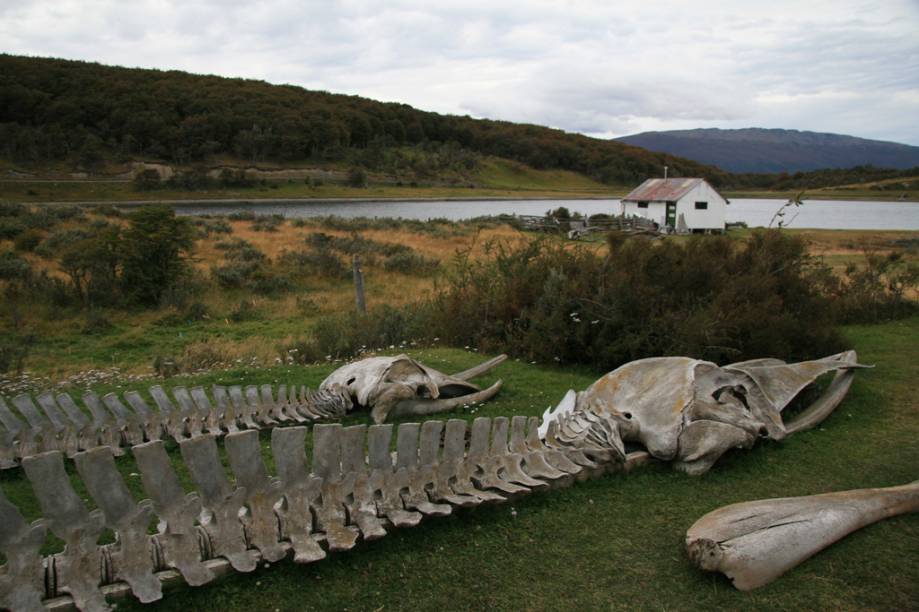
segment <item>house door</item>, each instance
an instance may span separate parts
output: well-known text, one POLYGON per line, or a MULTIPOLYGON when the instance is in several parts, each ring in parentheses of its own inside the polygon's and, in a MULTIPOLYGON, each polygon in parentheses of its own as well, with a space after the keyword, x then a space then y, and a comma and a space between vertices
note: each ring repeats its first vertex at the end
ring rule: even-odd
POLYGON ((672 229, 676 229, 676 202, 668 201, 666 205, 665 225, 672 229))

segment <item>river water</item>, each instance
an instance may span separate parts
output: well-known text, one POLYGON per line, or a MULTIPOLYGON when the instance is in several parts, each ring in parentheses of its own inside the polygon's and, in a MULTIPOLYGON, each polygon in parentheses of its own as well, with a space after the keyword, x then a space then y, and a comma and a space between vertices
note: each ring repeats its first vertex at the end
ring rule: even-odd
MULTIPOLYGON (((346 201, 338 202, 299 200, 273 200, 244 203, 183 204, 175 206, 177 213, 186 215, 223 214, 251 210, 259 214, 279 214, 290 218, 334 215, 347 218, 360 217, 384 217, 414 219, 444 218, 458 220, 480 216, 504 214, 539 215, 561 206, 586 215, 601 213, 617 214, 621 211, 619 199, 597 200, 558 200, 391 201, 346 201)), ((891 230, 919 230, 919 203, 911 202, 844 201, 837 200, 806 200, 802 206, 790 209, 784 217, 788 228, 891 230)), ((772 199, 732 199, 727 210, 727 222, 744 222, 751 227, 766 227, 784 201, 772 199)))

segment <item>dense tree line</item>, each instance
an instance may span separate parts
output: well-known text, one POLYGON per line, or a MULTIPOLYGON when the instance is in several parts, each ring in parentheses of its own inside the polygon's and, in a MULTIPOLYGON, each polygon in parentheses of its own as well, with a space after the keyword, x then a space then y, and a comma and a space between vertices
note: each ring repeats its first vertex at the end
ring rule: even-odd
POLYGON ((250 162, 318 160, 345 161, 384 171, 393 164, 393 156, 385 153, 416 147, 461 160, 464 151, 474 155, 492 155, 522 162, 536 168, 556 168, 576 171, 611 184, 634 184, 650 176, 659 176, 663 165, 669 165, 671 176, 703 176, 718 187, 770 189, 800 189, 905 176, 911 171, 894 171, 865 167, 793 174, 731 174, 714 167, 609 140, 598 139, 539 126, 425 112, 405 105, 251 80, 196 75, 180 72, 111 67, 93 63, 0 54, 0 156, 28 165, 67 160, 91 171, 107 159, 148 158, 186 166, 218 154, 238 156, 250 162))
POLYGON ((419 111, 410 106, 250 80, 194 75, 180 72, 118 68, 91 63, 0 55, 0 155, 21 162, 40 163, 55 160, 73 160, 89 168, 111 155, 125 157, 140 156, 184 164, 202 160, 214 154, 232 154, 254 162, 265 160, 345 159, 369 148, 421 145, 427 143, 453 143, 472 152, 516 160, 538 168, 561 168, 580 172, 608 182, 634 182, 660 173, 662 165, 669 165, 673 175, 703 175, 717 181, 725 174, 717 169, 608 140, 601 140, 548 128, 419 111))

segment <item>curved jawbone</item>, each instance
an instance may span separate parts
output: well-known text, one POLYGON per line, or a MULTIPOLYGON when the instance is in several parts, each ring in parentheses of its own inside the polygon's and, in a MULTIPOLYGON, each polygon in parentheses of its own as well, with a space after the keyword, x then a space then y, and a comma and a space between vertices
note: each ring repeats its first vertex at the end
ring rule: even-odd
POLYGON ((781 440, 789 435, 815 426, 828 417, 845 396, 857 368, 861 367, 853 350, 818 360, 789 364, 776 359, 761 359, 720 366, 713 363, 684 357, 649 358, 628 363, 604 376, 582 392, 570 391, 556 408, 545 412, 540 434, 544 439, 550 423, 567 434, 558 438, 562 444, 572 447, 587 445, 604 447, 621 457, 628 443, 642 445, 654 458, 673 462, 674 467, 691 475, 702 475, 726 452, 733 448, 751 448, 758 438, 781 440), (836 376, 821 397, 787 424, 782 420, 782 412, 802 390, 821 376, 836 371, 836 376))
POLYGON ((919 512, 919 481, 910 484, 895 487, 853 490, 799 497, 759 500, 729 505, 710 512, 694 523, 686 533, 686 550, 692 563, 703 570, 723 572, 737 589, 747 591, 766 585, 813 555, 856 530, 880 520, 908 512, 919 512))
POLYGON ((501 380, 484 390, 468 380, 488 372, 506 359, 506 355, 501 355, 457 374, 449 375, 429 367, 405 355, 387 357, 371 357, 342 366, 327 377, 320 385, 319 389, 337 389, 349 396, 354 406, 370 410, 374 422, 378 424, 386 421, 390 416, 424 416, 452 410, 460 406, 487 401, 496 395, 502 385, 501 380))

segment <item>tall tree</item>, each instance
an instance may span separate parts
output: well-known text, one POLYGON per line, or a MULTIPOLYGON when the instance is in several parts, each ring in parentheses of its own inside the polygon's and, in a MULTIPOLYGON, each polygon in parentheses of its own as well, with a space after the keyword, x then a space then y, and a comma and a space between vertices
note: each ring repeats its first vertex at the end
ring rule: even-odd
POLYGON ((124 233, 122 243, 122 283, 124 295, 138 305, 151 306, 158 304, 163 294, 188 272, 187 259, 194 245, 194 230, 187 220, 177 217, 172 209, 166 206, 145 206, 130 215, 130 225, 124 233))

